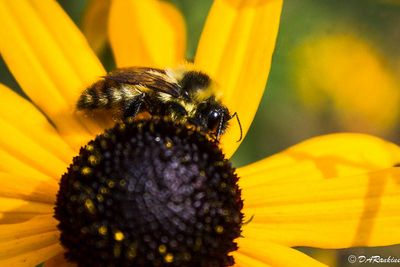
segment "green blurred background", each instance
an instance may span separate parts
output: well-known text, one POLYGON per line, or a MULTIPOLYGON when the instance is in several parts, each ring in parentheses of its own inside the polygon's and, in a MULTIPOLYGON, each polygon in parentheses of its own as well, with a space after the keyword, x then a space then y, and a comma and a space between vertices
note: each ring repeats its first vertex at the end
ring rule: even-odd
MULTIPOLYGON (((280 29, 266 92, 249 133, 233 159, 235 165, 240 166, 264 158, 308 138, 328 133, 348 131, 374 134, 400 144, 399 108, 400 96, 400 1, 394 0, 285 0, 280 29)), ((183 12, 187 25, 188 40, 187 59, 193 58, 203 25, 212 1, 171 0, 183 12)), ((299 249, 332 266, 355 266, 362 264, 349 264, 347 258, 350 254, 371 256, 375 255, 400 257, 400 247, 393 246, 382 248, 362 248, 342 250, 325 250, 306 248, 299 249)), ((81 28, 90 1, 58 0, 77 25, 81 28)), ((0 80, 22 94, 17 84, 1 60, 0 65, 0 80)), ((108 44, 96 51, 109 71, 115 67, 108 44)))

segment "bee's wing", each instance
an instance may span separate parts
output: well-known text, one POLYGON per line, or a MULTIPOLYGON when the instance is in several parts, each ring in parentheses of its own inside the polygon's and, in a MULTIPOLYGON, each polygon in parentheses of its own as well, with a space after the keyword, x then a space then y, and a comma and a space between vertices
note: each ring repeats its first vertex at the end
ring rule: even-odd
POLYGON ((165 70, 153 68, 133 67, 129 67, 127 68, 121 68, 109 73, 108 75, 104 77, 105 80, 114 81, 120 83, 135 85, 141 85, 158 92, 162 92, 177 97, 180 95, 180 87, 176 80, 172 79, 166 74, 165 70))

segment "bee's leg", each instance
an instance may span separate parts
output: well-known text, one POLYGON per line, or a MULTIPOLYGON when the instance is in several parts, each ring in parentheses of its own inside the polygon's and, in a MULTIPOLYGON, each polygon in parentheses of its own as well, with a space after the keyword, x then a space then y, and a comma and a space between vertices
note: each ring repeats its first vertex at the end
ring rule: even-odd
POLYGON ((131 117, 136 117, 136 115, 140 112, 143 105, 144 103, 144 99, 145 95, 144 93, 130 100, 126 103, 124 108, 123 111, 123 118, 125 119, 131 117))
POLYGON ((213 141, 219 141, 219 137, 221 136, 223 129, 223 124, 224 122, 222 117, 219 122, 218 127, 216 133, 215 140, 213 141))

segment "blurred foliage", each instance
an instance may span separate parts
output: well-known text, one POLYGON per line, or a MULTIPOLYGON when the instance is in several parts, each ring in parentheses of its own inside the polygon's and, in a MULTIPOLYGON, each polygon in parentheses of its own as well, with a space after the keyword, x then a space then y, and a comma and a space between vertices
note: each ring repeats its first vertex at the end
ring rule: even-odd
MULTIPOLYGON (((400 144, 399 110, 400 86, 399 87, 400 58, 400 0, 285 0, 280 30, 266 92, 251 129, 233 160, 236 166, 241 166, 277 152, 310 137, 340 131, 355 131, 375 134, 400 144)), ((187 23, 188 40, 187 59, 193 59, 202 28, 212 1, 171 0, 183 13, 187 23)), ((318 250, 307 248, 299 249, 330 265, 347 266, 358 266, 347 262, 347 256, 351 254, 392 256, 399 255, 399 247, 390 247, 369 249, 365 248, 344 250, 318 250)), ((77 25, 83 28, 85 11, 90 0, 73 1, 69 0, 58 0, 77 25)), ((108 71, 115 67, 109 45, 95 49, 108 71)), ((19 87, 6 68, 3 61, 0 61, 0 80, 21 93, 19 87)))
POLYGON ((184 14, 187 25, 188 38, 187 51, 187 57, 189 60, 193 60, 197 46, 203 27, 207 15, 212 3, 212 0, 193 1, 187 0, 171 0, 170 2, 174 3, 182 12, 184 14))
POLYGON ((295 53, 293 73, 295 88, 298 92, 302 103, 313 112, 321 113, 328 110, 335 123, 341 128, 352 131, 360 131, 380 135, 389 135, 397 124, 399 97, 398 82, 393 72, 388 68, 383 56, 379 53, 378 49, 349 29, 345 34, 331 34, 327 36, 314 36, 300 44, 295 53))
MULTIPOLYGON (((284 6, 280 30, 268 84, 263 101, 250 132, 238 153, 247 157, 238 159, 241 164, 247 163, 279 151, 302 140, 313 136, 335 132, 351 130, 339 124, 329 103, 333 99, 328 95, 323 95, 327 104, 317 111, 307 108, 310 103, 305 103, 299 96, 297 76, 301 73, 306 73, 311 70, 304 69, 327 55, 309 49, 310 55, 307 59, 311 62, 299 62, 298 50, 303 46, 307 46, 306 42, 313 42, 317 39, 322 40, 338 35, 354 34, 359 40, 367 40, 365 45, 374 47, 374 53, 379 55, 379 62, 382 66, 382 71, 390 71, 392 79, 399 75, 400 38, 400 5, 393 5, 383 1, 373 1, 341 0, 337 1, 321 0, 286 0, 284 6)), ((374 133, 398 143, 399 125, 395 120, 391 131, 384 134, 374 133)), ((348 73, 348 77, 341 82, 329 87, 340 89, 345 88, 352 89, 353 73, 348 73)), ((358 98, 373 102, 373 96, 366 93, 364 88, 354 88, 358 93, 358 98)), ((333 63, 326 62, 328 68, 331 63, 332 73, 344 66, 338 65, 335 57, 331 57, 333 63)), ((397 113, 397 110, 390 110, 383 102, 383 106, 377 106, 376 113, 383 111, 397 113)), ((396 90, 398 96, 399 86, 398 81, 393 81, 390 90, 396 90)), ((340 110, 351 121, 351 114, 345 106, 340 110)), ((370 77, 365 77, 365 81, 376 80, 375 73, 370 73, 370 77)), ((343 57, 349 57, 349 64, 352 59, 352 54, 348 52, 344 55, 335 55, 343 57)), ((357 132, 375 132, 368 129, 357 128, 357 132)), ((309 91, 321 91, 321 88, 310 88, 309 91)), ((355 73, 358 67, 354 64, 355 73)), ((373 118, 363 118, 367 121, 373 118)))

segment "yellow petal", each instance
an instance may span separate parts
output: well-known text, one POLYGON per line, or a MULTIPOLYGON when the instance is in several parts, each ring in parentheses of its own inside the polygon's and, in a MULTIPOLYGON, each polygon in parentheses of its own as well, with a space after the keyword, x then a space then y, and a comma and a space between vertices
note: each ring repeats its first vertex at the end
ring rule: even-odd
POLYGON ((308 181, 359 174, 368 171, 391 167, 400 162, 400 149, 398 146, 375 137, 361 134, 333 134, 329 135, 316 137, 303 142, 273 156, 238 169, 239 176, 243 178, 241 181, 243 187, 256 187, 266 183, 270 184, 275 183, 289 183, 293 180, 308 181))
POLYGON ((145 1, 123 0, 113 0, 110 11, 109 34, 111 44, 118 67, 131 66, 140 66, 173 67, 184 60, 185 47, 186 43, 185 28, 183 17, 173 5, 164 1, 152 0, 145 1))
POLYGON ((4 173, 14 174, 26 177, 39 177, 44 180, 47 180, 56 179, 56 177, 51 177, 47 176, 40 171, 30 165, 23 162, 19 159, 14 156, 11 155, 7 152, 0 149, 0 172, 6 172, 4 173))
POLYGON ((30 266, 35 266, 52 257, 55 255, 60 254, 63 250, 63 249, 60 244, 56 243, 58 244, 53 244, 39 249, 15 256, 16 257, 0 259, 0 265, 3 266, 23 267, 30 266))
POLYGON ((5 121, 23 133, 27 133, 32 141, 39 145, 64 162, 69 163, 75 154, 75 152, 61 139, 59 135, 47 119, 34 105, 5 86, 0 83, 1 106, 0 104, 0 119, 5 121))
POLYGON ((106 44, 107 40, 107 28, 108 18, 111 2, 111 0, 90 0, 87 6, 86 10, 82 19, 82 31, 89 43, 93 50, 98 53, 102 51, 106 44))
MULTIPOLYGON (((53 205, 48 203, 43 203, 31 201, 24 200, 16 198, 2 197, 0 197, 0 212, 6 217, 8 212, 9 213, 19 213, 42 214, 49 214, 53 213, 53 205)), ((0 220, 4 219, 8 219, 3 217, 0 220)))
POLYGON ((67 164, 56 157, 53 154, 31 140, 29 136, 29 132, 22 132, 0 118, 0 149, 5 152, 11 155, 30 166, 51 177, 59 178, 60 175, 66 170, 67 164))
POLYGON ((0 212, 0 222, 3 224, 11 224, 24 222, 30 220, 36 216, 40 215, 44 215, 42 214, 41 214, 26 212, 12 213, 14 212, 9 213, 5 212, 5 213, 0 212))
POLYGON ((58 243, 59 235, 56 227, 57 221, 50 215, 42 215, 40 216, 36 216, 29 220, 21 223, 8 224, 2 223, 0 225, 0 266, 34 266, 61 252, 62 250, 58 243))
POLYGON ((0 192, 0 197, 11 198, 45 203, 52 204, 54 203, 56 194, 58 190, 58 183, 54 180, 43 179, 43 177, 25 176, 20 176, 13 174, 4 173, 0 172, 0 179, 1 183, 0 192))
MULTIPOLYGON (((242 261, 242 255, 265 264, 268 264, 268 266, 281 267, 290 267, 294 266, 299 267, 321 267, 325 265, 306 255, 292 248, 273 243, 266 241, 262 241, 249 239, 245 238, 240 238, 237 240, 239 247, 238 252, 234 254, 235 259, 242 261)), ((242 265, 245 266, 260 266, 258 265, 242 265)))
POLYGON ((59 266, 66 267, 75 267, 77 266, 75 263, 67 262, 63 254, 59 254, 54 257, 53 257, 45 262, 44 267, 61 267, 59 266))
POLYGON ((0 242, 7 242, 11 241, 15 239, 21 239, 26 237, 39 235, 45 233, 57 231, 57 224, 58 222, 54 219, 52 214, 47 215, 39 215, 34 217, 27 221, 19 223, 6 224, 1 222, 0 225, 0 242))
POLYGON ((249 189, 243 188, 243 196, 245 203, 245 213, 249 216, 254 216, 253 220, 244 227, 243 237, 260 241, 271 240, 289 246, 307 246, 323 248, 341 248, 361 246, 385 246, 399 243, 400 237, 400 230, 398 226, 400 222, 400 168, 397 167, 358 175, 316 180, 293 180, 289 183, 276 183, 249 189))
POLYGON ((76 147, 80 146, 90 138, 85 127, 89 129, 92 134, 97 132, 101 129, 93 123, 75 113, 75 103, 81 91, 105 73, 102 66, 90 49, 80 32, 55 1, 48 0, 18 1, 7 0, 0 3, 0 51, 10 70, 25 92, 39 108, 43 110, 56 126, 65 139, 76 147))
POLYGON ((240 253, 234 253, 235 263, 235 267, 267 267, 271 266, 256 259, 252 258, 240 253))
MULTIPOLYGON (((279 25, 282 4, 282 0, 215 0, 211 9, 202 34, 195 60, 195 64, 213 77, 218 83, 222 90, 224 102, 232 113, 237 112, 240 118, 244 135, 246 134, 256 112, 265 88, 271 64, 272 55, 274 48, 279 25)), ((231 156, 239 145, 237 141, 239 136, 239 128, 237 123, 232 119, 230 129, 222 138, 222 145, 227 156, 231 156)))

